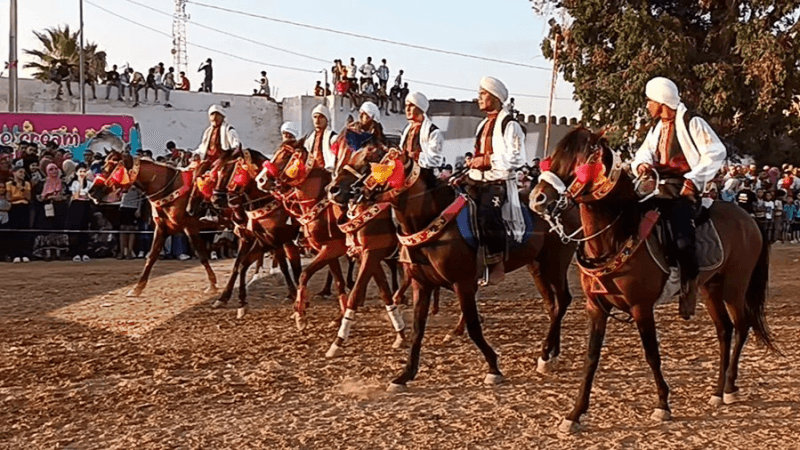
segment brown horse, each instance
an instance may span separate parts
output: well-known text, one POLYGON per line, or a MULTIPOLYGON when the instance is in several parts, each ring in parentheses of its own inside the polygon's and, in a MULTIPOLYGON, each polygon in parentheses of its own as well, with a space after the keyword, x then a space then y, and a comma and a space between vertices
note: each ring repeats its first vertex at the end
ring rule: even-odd
POLYGON ((140 158, 134 159, 130 154, 112 150, 107 156, 102 170, 88 193, 96 201, 100 201, 113 189, 127 190, 131 186, 135 186, 141 190, 149 201, 153 211, 154 233, 152 245, 146 260, 144 269, 136 286, 128 292, 128 296, 138 297, 146 287, 150 273, 162 250, 168 235, 183 232, 187 235, 191 243, 207 273, 209 285, 205 293, 213 293, 217 291, 215 274, 208 261, 208 250, 205 242, 200 237, 201 229, 215 228, 219 226, 186 214, 187 198, 192 182, 192 174, 167 165, 140 158))
POLYGON ((293 241, 299 235, 299 226, 295 223, 277 198, 258 189, 255 179, 260 167, 268 159, 257 151, 246 149, 229 161, 223 161, 217 180, 217 185, 211 200, 213 205, 220 210, 232 208, 232 216, 238 241, 238 251, 228 283, 220 296, 213 304, 213 308, 222 308, 230 299, 238 275, 239 278, 239 305, 237 309, 237 318, 242 318, 246 312, 247 285, 246 278, 247 270, 252 263, 261 261, 265 253, 271 251, 278 262, 288 287, 287 298, 294 299, 296 295, 295 281, 299 278, 301 269, 299 252, 293 241), (293 281, 286 259, 288 254, 294 279, 293 281))
POLYGON ((301 142, 286 141, 274 157, 274 161, 259 174, 260 189, 278 192, 289 210, 304 224, 306 237, 318 253, 314 259, 303 271, 300 278, 297 301, 295 305, 298 328, 302 329, 306 326, 305 309, 308 300, 305 287, 310 277, 325 264, 334 264, 332 272, 338 283, 341 276, 337 259, 346 253, 348 247, 346 234, 342 229, 348 230, 354 245, 359 247, 360 265, 353 289, 347 297, 340 288, 340 304, 343 316, 337 336, 326 354, 328 358, 343 355, 343 346, 349 335, 358 305, 363 303, 369 279, 375 280, 396 334, 394 349, 405 345, 405 325, 399 310, 393 301, 386 275, 381 266, 381 262, 389 257, 397 247, 397 241, 389 207, 350 211, 351 220, 346 222, 347 215, 327 200, 325 189, 332 179, 330 173, 312 162, 301 142), (294 174, 289 173, 297 169, 298 165, 309 168, 294 174), (325 214, 313 211, 321 209, 323 204, 325 214), (343 224, 341 229, 338 222, 341 217, 343 224), (296 211, 291 205, 299 206, 296 211))
MULTIPOLYGON (((390 383, 389 390, 403 390, 408 382, 414 379, 418 371, 421 346, 428 314, 431 294, 436 287, 451 288, 459 299, 461 310, 469 335, 484 355, 490 369, 484 381, 490 384, 502 382, 497 355, 486 341, 482 333, 476 302, 478 283, 477 252, 465 242, 455 220, 446 221, 444 213, 461 198, 445 181, 438 180, 434 188, 430 190, 420 173, 420 166, 395 149, 390 150, 379 144, 372 143, 354 155, 349 164, 341 169, 329 190, 329 196, 334 202, 344 205, 360 198, 367 202, 390 202, 399 225, 398 234, 405 239, 407 268, 413 278, 414 318, 414 329, 409 360, 403 372, 390 383), (389 188, 384 180, 376 181, 374 163, 398 160, 394 168, 402 179, 401 185, 389 188), (429 239, 410 243, 411 239, 429 231, 429 239)), ((505 267, 508 272, 524 266, 529 269, 547 305, 551 321, 549 332, 541 347, 540 371, 552 369, 560 350, 560 329, 562 319, 571 300, 567 282, 567 271, 576 246, 562 244, 556 236, 548 232, 542 221, 537 221, 535 235, 511 251, 505 267)))
MULTIPOLYGON (((613 307, 630 314, 636 324, 644 347, 646 359, 654 374, 658 393, 658 403, 652 417, 657 420, 668 420, 671 415, 668 399, 669 389, 663 377, 654 317, 654 306, 661 295, 668 277, 641 243, 648 235, 654 219, 650 216, 643 216, 631 177, 623 171, 621 162, 600 137, 581 127, 572 131, 558 144, 549 166, 530 196, 531 209, 554 221, 569 202, 578 202, 583 230, 590 238, 578 251, 582 286, 587 298, 587 309, 590 319, 590 335, 583 379, 575 406, 558 428, 563 432, 578 432, 580 417, 587 411, 593 378, 598 365, 609 315, 613 307)), ((702 271, 698 281, 708 297, 706 307, 715 325, 720 346, 720 369, 711 404, 716 406, 737 401, 739 392, 736 382, 741 353, 751 327, 758 339, 770 349, 774 349, 764 316, 768 270, 768 243, 764 240, 754 220, 742 209, 731 203, 715 202, 709 212, 723 244, 724 259, 717 269, 702 271), (731 353, 732 334, 735 342, 731 353)))

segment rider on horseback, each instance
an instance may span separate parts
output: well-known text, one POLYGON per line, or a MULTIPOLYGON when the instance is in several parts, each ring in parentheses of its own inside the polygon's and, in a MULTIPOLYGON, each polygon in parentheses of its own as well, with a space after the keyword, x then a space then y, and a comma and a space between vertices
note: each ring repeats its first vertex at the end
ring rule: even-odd
POLYGON ((636 154, 631 166, 632 170, 641 176, 656 171, 661 179, 657 199, 659 210, 671 226, 678 253, 678 261, 682 274, 682 285, 680 301, 680 315, 687 320, 694 314, 696 304, 698 267, 695 245, 694 213, 699 194, 708 182, 713 179, 724 163, 726 156, 726 148, 708 123, 700 117, 689 112, 681 101, 678 89, 674 82, 666 78, 656 76, 646 84, 647 109, 653 119, 660 119, 652 129, 636 154))
POLYGON ((377 141, 386 146, 385 136, 383 132, 383 128, 380 122, 380 111, 377 105, 372 102, 368 101, 363 103, 359 110, 359 121, 354 124, 353 128, 359 131, 371 134, 377 141))
POLYGON ((436 176, 433 170, 440 167, 444 164, 442 152, 444 138, 442 132, 437 128, 426 114, 429 107, 429 101, 422 93, 414 92, 406 96, 405 105, 406 118, 410 121, 403 132, 400 143, 400 147, 407 157, 418 163, 421 168, 420 175, 425 181, 429 189, 434 189, 436 182, 436 176))
MULTIPOLYGON (((225 114, 222 107, 218 105, 212 105, 208 111, 210 125, 205 131, 200 145, 195 152, 202 159, 195 169, 194 174, 195 180, 206 174, 210 169, 215 171, 219 168, 215 166, 220 160, 224 153, 229 153, 241 148, 242 146, 236 131, 226 120, 225 114)), ((186 212, 192 215, 195 209, 194 203, 197 187, 196 181, 190 194, 186 212)))
POLYGON ((523 165, 526 159, 525 146, 525 135, 519 123, 502 107, 508 96, 508 90, 501 81, 491 77, 483 77, 480 82, 478 101, 479 108, 487 114, 487 118, 479 124, 476 135, 475 154, 469 165, 467 192, 478 206, 478 222, 482 237, 484 273, 483 284, 498 284, 504 277, 504 259, 507 247, 506 242, 506 227, 510 228, 515 236, 521 239, 525 227, 519 202, 515 171, 523 165), (504 220, 504 215, 509 221, 508 225, 504 220))
POLYGON ((312 118, 314 125, 314 131, 305 137, 304 146, 309 153, 315 155, 315 161, 318 166, 324 168, 329 171, 333 170, 336 160, 336 156, 331 150, 331 144, 334 140, 336 133, 329 127, 330 117, 330 112, 327 106, 320 104, 315 107, 312 111, 312 118))
POLYGON ((288 121, 283 123, 280 129, 281 135, 283 141, 296 141, 300 135, 299 124, 295 122, 288 121))

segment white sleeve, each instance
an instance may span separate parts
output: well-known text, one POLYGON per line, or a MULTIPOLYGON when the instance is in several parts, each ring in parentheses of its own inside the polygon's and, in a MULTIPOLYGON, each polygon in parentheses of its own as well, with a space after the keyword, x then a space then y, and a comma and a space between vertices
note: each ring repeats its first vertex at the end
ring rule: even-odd
POLYGON ((235 129, 231 127, 228 131, 228 136, 229 142, 231 146, 231 149, 235 149, 239 148, 243 145, 242 144, 235 129))
POLYGON ((430 168, 435 168, 441 166, 444 161, 442 154, 444 138, 441 130, 435 129, 429 134, 427 142, 420 158, 420 163, 423 167, 430 168))
POLYGON ((631 170, 634 175, 638 174, 638 167, 642 164, 654 164, 654 156, 657 150, 659 133, 655 130, 660 130, 660 124, 659 124, 650 130, 645 138, 645 140, 637 151, 631 164, 631 170))
POLYGON ((525 136, 519 123, 515 121, 510 121, 504 130, 503 137, 507 151, 502 154, 502 157, 492 161, 493 164, 496 164, 496 168, 507 172, 515 170, 522 166, 526 158, 525 140, 525 136))
POLYGON ((704 188, 704 184, 714 178, 724 163, 727 154, 725 146, 707 122, 699 117, 695 117, 690 121, 688 133, 689 131, 700 155, 699 163, 689 172, 684 175, 685 178, 692 180, 697 188, 701 190, 704 188))

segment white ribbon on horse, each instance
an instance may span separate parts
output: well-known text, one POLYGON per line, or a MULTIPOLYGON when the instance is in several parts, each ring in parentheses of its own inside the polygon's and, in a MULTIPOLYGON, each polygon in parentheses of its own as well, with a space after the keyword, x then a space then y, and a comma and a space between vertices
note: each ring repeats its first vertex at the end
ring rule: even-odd
POLYGON ((516 178, 506 179, 506 190, 508 199, 504 204, 501 209, 503 219, 509 227, 513 238, 516 242, 521 243, 525 232, 525 223, 519 198, 519 191, 516 178))

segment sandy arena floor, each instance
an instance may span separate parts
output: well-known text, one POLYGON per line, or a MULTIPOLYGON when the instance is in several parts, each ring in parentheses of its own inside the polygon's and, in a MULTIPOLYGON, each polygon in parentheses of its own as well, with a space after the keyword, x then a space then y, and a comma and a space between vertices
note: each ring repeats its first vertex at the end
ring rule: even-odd
MULTIPOLYGON (((673 421, 661 425, 648 419, 656 402, 655 382, 643 356, 635 326, 611 321, 589 411, 579 436, 560 437, 556 425, 570 409, 577 391, 586 342, 586 321, 582 295, 573 275, 572 289, 576 299, 565 319, 561 362, 557 375, 542 376, 535 372, 537 352, 546 327, 546 314, 526 271, 517 271, 499 287, 484 290, 480 304, 487 338, 501 355, 501 369, 509 381, 495 388, 482 385, 486 367, 477 348, 466 338, 445 344, 442 339, 459 318, 452 294, 443 295, 441 314, 429 320, 420 372, 406 394, 387 394, 384 388, 403 366, 408 351, 390 349, 395 335, 372 286, 366 307, 358 316, 343 358, 328 360, 323 357, 337 330, 329 324, 337 309, 332 300, 313 300, 310 327, 303 335, 295 329, 282 280, 272 275, 251 285, 250 315, 237 322, 234 301, 228 309, 210 310, 203 269, 195 262, 159 261, 144 296, 135 300, 123 296, 141 270, 142 261, 105 260, 82 264, 59 262, 0 266, 0 449, 211 449, 234 448, 367 449, 626 448, 634 449, 736 448, 800 448, 800 365, 799 246, 778 246, 773 250, 768 321, 785 356, 770 355, 752 342, 746 346, 739 383, 746 401, 716 409, 707 405, 717 372, 718 350, 714 329, 703 309, 690 323, 678 319, 676 303, 659 307, 659 327, 664 371, 672 390, 673 421)), ((221 280, 229 273, 230 260, 214 263, 221 280)), ((319 273, 311 282, 315 292, 325 277, 319 273)))

